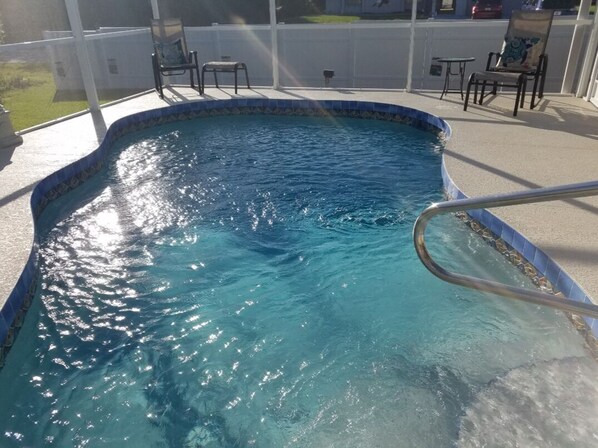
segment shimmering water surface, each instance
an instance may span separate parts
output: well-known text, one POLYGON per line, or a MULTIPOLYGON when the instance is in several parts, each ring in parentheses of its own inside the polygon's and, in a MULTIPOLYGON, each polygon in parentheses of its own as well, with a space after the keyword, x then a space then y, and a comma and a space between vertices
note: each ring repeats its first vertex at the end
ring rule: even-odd
MULTIPOLYGON (((588 387, 594 364, 584 353, 582 340, 564 317, 550 310, 481 295, 436 281, 416 260, 410 234, 416 216, 429 202, 441 200, 440 143, 433 135, 388 122, 263 116, 209 118, 155 128, 120 140, 103 173, 48 207, 40 224, 42 285, 0 377, 0 447, 342 447, 587 446, 594 438, 592 431, 555 430, 561 427, 576 428, 577 419, 596 424, 595 390, 588 387), (530 434, 530 426, 557 414, 572 421, 558 422, 530 434), (570 370, 583 386, 571 391, 570 370), (559 394, 570 398, 561 410, 559 394)), ((437 218, 429 236, 436 256, 462 271, 472 271, 514 284, 529 285, 525 278, 453 217, 437 218)))

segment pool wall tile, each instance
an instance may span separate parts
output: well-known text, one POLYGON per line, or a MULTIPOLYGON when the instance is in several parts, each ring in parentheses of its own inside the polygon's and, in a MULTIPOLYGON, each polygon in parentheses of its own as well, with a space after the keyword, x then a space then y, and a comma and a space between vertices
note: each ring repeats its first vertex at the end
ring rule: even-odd
POLYGON ((476 221, 481 221, 482 217, 482 210, 478 209, 473 209, 468 212, 468 213, 472 218, 478 220, 476 221))
POLYGON ((492 217, 491 213, 486 210, 482 209, 481 212, 481 218, 480 220, 482 224, 489 228, 490 228, 493 220, 493 215, 492 217))
POLYGON ((556 283, 556 288, 566 296, 566 297, 570 297, 571 289, 572 291, 573 281, 568 274, 564 271, 560 269, 556 283))
POLYGON ((577 301, 584 302, 586 297, 586 295, 580 287, 574 282, 573 282, 571 290, 569 294, 570 298, 575 300, 577 301))
POLYGON ((500 235, 499 235, 505 242, 511 246, 513 241, 514 233, 515 233, 514 229, 507 224, 503 222, 502 231, 500 235))
POLYGON ((536 247, 526 239, 524 245, 522 254, 525 258, 527 260, 533 263, 533 261, 535 257, 536 247))
POLYGON ((372 110, 372 108, 371 103, 365 102, 360 102, 358 106, 358 110, 363 111, 368 111, 372 110))
POLYGON ((546 272, 545 274, 548 279, 554 284, 556 284, 561 269, 558 264, 554 261, 552 259, 548 258, 546 266, 546 272))
POLYGON ((515 250, 521 254, 523 254, 524 244, 525 246, 526 239, 522 234, 516 231, 514 231, 513 237, 511 245, 515 250))
POLYGON ((375 112, 379 112, 388 113, 390 108, 390 105, 387 104, 375 103, 373 109, 375 112))
POLYGON ((496 235, 500 236, 502 234, 503 224, 501 220, 496 217, 496 216, 492 215, 492 221, 490 226, 489 227, 493 234, 496 235))
POLYGON ((10 328, 15 319, 16 313, 13 308, 11 304, 11 299, 14 295, 12 293, 10 297, 9 295, 9 300, 5 304, 0 312, 0 316, 3 320, 5 322, 8 324, 10 322, 9 326, 9 330, 10 328))
MULTIPOLYGON (((0 340, 5 341, 8 334, 10 328, 10 324, 8 324, 2 315, 1 311, 0 314, 0 340)), ((1 352, 4 348, 0 346, 0 350, 1 352)))

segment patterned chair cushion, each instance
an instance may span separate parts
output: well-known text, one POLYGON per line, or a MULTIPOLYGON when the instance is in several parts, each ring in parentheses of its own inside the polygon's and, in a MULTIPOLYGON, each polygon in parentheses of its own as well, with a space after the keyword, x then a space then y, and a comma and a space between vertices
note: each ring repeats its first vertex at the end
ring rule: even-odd
POLYGON ((541 39, 538 37, 506 37, 497 66, 499 68, 507 68, 511 70, 519 70, 526 71, 535 69, 538 66, 541 48, 541 39))
POLYGON ((181 39, 177 39, 177 40, 171 43, 162 43, 156 45, 156 51, 162 66, 168 67, 171 66, 177 66, 187 64, 187 59, 185 53, 184 55, 181 39))

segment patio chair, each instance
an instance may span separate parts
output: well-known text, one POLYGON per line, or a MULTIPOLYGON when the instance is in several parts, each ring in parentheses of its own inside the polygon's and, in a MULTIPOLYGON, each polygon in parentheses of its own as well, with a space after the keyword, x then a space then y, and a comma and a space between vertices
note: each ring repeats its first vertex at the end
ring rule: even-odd
POLYGON ((163 85, 162 76, 169 76, 182 75, 188 70, 190 74, 190 84, 191 88, 195 88, 194 77, 194 71, 197 77, 197 87, 200 94, 203 94, 196 51, 188 51, 184 31, 183 25, 180 19, 154 19, 151 23, 151 30, 154 49, 152 56, 152 64, 154 77, 155 87, 161 98, 163 98, 163 85))
MULTIPOLYGON (((517 87, 518 93, 517 97, 522 108, 527 80, 533 80, 533 87, 530 105, 530 110, 536 106, 536 98, 543 98, 548 59, 545 50, 553 18, 553 10, 536 10, 530 11, 516 10, 512 12, 502 50, 498 52, 490 52, 488 58, 485 71, 473 73, 469 80, 464 107, 467 111, 467 103, 471 86, 475 84, 476 92, 474 103, 477 99, 477 88, 481 85, 481 93, 478 104, 482 104, 487 84, 492 84, 492 94, 496 95, 498 84, 508 87, 517 87), (526 82, 519 76, 525 74, 526 82), (492 61, 496 61, 494 66, 492 61)), ((517 106, 514 111, 515 116, 517 113, 517 106)))

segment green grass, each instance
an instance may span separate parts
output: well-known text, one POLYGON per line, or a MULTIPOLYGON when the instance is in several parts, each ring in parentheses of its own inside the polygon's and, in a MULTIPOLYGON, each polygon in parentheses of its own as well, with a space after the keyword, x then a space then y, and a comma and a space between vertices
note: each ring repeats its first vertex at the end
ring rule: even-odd
MULTIPOLYGON (((61 92, 57 93, 52 74, 46 64, 36 63, 7 62, 0 64, 0 101, 10 112, 10 116, 15 132, 87 109, 88 105, 84 92, 61 92)), ((134 91, 124 90, 120 91, 99 92, 100 103, 110 102, 136 92, 134 91)))
MULTIPOLYGON (((362 20, 407 20, 411 19, 411 15, 410 11, 405 13, 375 14, 351 15, 326 15, 328 14, 304 16, 294 18, 286 19, 286 23, 350 23, 362 20)), ((421 18, 418 14, 418 18, 421 18)))
POLYGON ((289 20, 289 23, 350 23, 359 20, 359 16, 339 15, 314 15, 312 16, 303 16, 293 19, 289 20))

